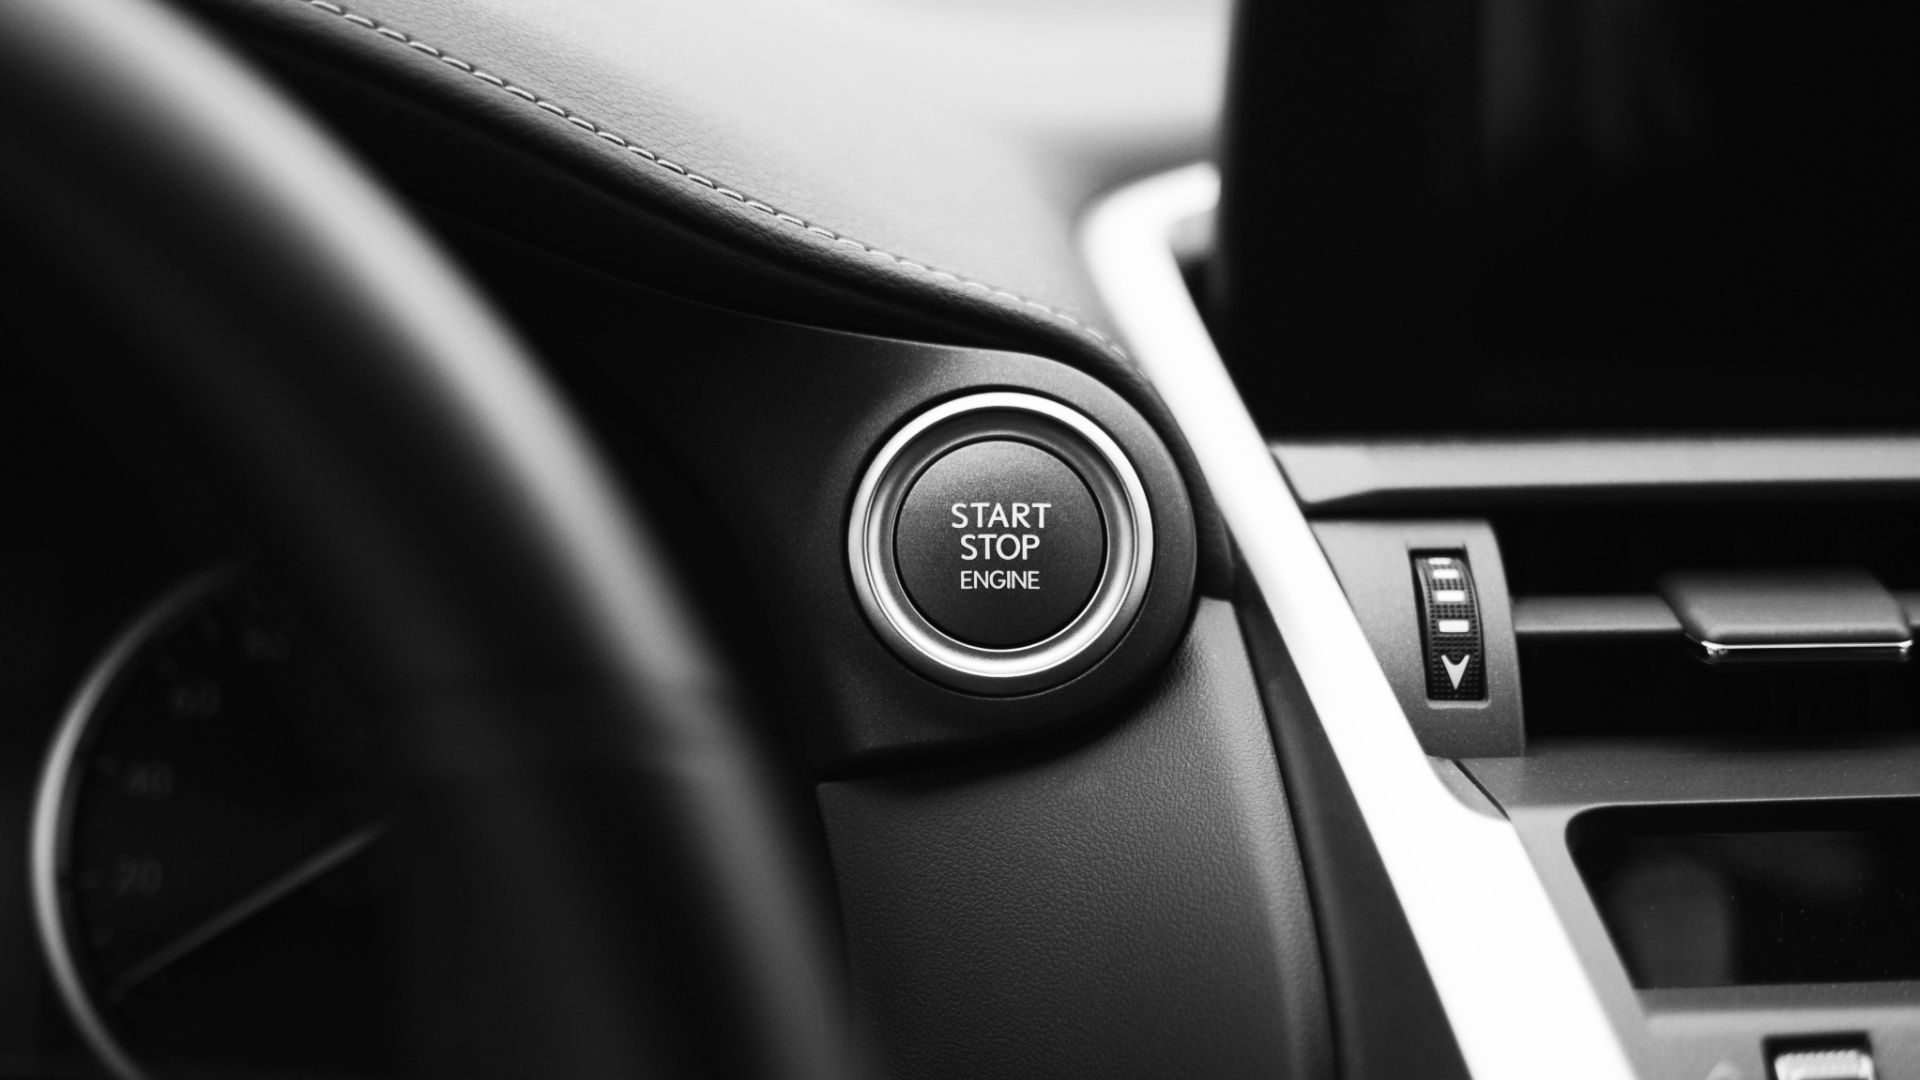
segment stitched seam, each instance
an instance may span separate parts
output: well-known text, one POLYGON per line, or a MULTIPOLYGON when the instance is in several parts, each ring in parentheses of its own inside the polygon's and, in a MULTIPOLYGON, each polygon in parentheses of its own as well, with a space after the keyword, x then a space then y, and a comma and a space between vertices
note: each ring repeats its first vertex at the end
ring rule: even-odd
POLYGON ((309 6, 423 54, 548 113, 660 169, 789 226, 800 229, 828 241, 943 282, 1017 304, 1068 325, 1098 341, 1106 349, 1124 359, 1127 352, 1107 334, 1080 318, 1044 303, 1001 288, 893 254, 787 212, 721 184, 624 137, 572 111, 414 37, 328 0, 303 0, 309 6))

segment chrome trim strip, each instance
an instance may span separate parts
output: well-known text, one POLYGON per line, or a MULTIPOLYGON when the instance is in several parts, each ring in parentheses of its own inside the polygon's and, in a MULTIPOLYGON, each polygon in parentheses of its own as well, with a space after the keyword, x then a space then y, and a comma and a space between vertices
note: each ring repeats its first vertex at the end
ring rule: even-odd
POLYGON ((1003 695, 1030 692, 1061 683, 1091 667, 1125 635, 1142 603, 1150 580, 1155 548, 1152 516, 1143 484, 1121 447, 1091 419, 1058 402, 1028 393, 998 391, 973 394, 940 404, 916 416, 881 446, 855 494, 848 530, 848 560, 856 592, 872 626, 898 657, 931 679, 975 693, 1003 695), (962 642, 944 633, 922 614, 907 595, 895 567, 894 524, 912 481, 935 459, 973 440, 1003 436, 1031 443, 1063 459, 1089 488, 1106 528, 1106 554, 1100 580, 1086 605, 1072 621, 1044 641, 1014 649, 989 649, 962 642), (991 423, 995 414, 1011 418, 1011 423, 991 423), (978 418, 980 431, 967 428, 978 418))
POLYGON ((1810 642, 1730 644, 1688 638, 1696 648, 1699 658, 1709 664, 1736 663, 1903 663, 1909 659, 1913 643, 1911 639, 1895 642, 1810 642))
POLYGON ((1473 812, 1447 792, 1419 745, 1304 516, 1216 352, 1167 245, 1174 225, 1214 207, 1219 177, 1210 165, 1197 165, 1135 183, 1099 202, 1086 222, 1082 245, 1097 286, 1138 362, 1179 423, 1308 690, 1322 724, 1404 909, 1470 1071, 1479 1080, 1619 1080, 1633 1075, 1627 1055, 1512 825, 1473 812))
POLYGON ((66 870, 66 832, 73 799, 72 770, 87 742, 89 725, 142 647, 235 579, 237 571, 220 569, 199 574, 161 598, 121 631, 86 673, 62 717, 41 771, 32 813, 28 872, 36 931, 58 994, 79 1034, 100 1061, 118 1080, 147 1080, 147 1075, 118 1041, 94 1004, 68 934, 60 886, 66 870))

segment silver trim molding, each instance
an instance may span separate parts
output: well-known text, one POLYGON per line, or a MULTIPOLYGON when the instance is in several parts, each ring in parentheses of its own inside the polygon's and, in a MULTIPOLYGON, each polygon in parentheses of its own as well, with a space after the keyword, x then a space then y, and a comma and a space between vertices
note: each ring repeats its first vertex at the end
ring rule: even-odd
POLYGON ((970 692, 997 696, 1033 692, 1064 682, 1096 664, 1124 636, 1144 600, 1154 557, 1154 528, 1144 486, 1120 446, 1092 420, 1059 402, 1028 393, 987 391, 946 402, 916 416, 884 444, 865 473, 854 500, 848 530, 848 557, 852 578, 863 609, 879 635, 900 658, 929 679, 970 692), (988 439, 1010 439, 1028 443, 1061 457, 1087 485, 1105 521, 1107 547, 1101 578, 1085 608, 1067 625, 1043 641, 1015 649, 988 649, 960 641, 937 629, 911 602, 897 573, 894 531, 900 509, 914 481, 937 459, 965 445, 988 439))
POLYGON ((1175 226, 1211 209, 1218 200, 1219 178, 1211 165, 1196 165, 1134 184, 1100 201, 1085 224, 1082 244, 1097 286, 1135 357, 1178 421, 1304 683, 1411 926, 1469 1070, 1479 1080, 1617 1080, 1634 1075, 1623 1047, 1512 825, 1471 811, 1447 791, 1424 754, 1271 452, 1241 400, 1195 308, 1167 241, 1175 226))
POLYGON ((1414 494, 1427 503, 1546 491, 1617 495, 1682 495, 1702 489, 1781 488, 1832 492, 1835 488, 1865 491, 1920 485, 1920 438, 1896 435, 1822 435, 1724 436, 1627 435, 1524 438, 1505 436, 1396 438, 1276 443, 1272 447, 1301 503, 1315 510, 1397 507, 1414 494))
POLYGON ((1908 660, 1913 644, 1911 639, 1895 642, 1802 642, 1746 644, 1728 644, 1690 638, 1700 659, 1709 664, 1774 663, 1875 663, 1898 664, 1908 660))

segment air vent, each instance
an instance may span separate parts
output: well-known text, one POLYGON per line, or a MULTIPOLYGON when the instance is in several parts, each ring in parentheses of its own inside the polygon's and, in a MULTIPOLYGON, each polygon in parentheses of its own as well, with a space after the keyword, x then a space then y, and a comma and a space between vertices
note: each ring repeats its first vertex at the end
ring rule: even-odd
POLYGON ((1591 459, 1580 455, 1578 439, 1546 443, 1462 443, 1424 453, 1402 444, 1280 449, 1278 455, 1313 516, 1318 533, 1428 752, 1452 757, 1464 717, 1429 692, 1432 643, 1397 627, 1421 595, 1407 585, 1407 554, 1471 542, 1483 622, 1512 628, 1509 650, 1496 639, 1484 647, 1493 708, 1514 724, 1499 754, 1522 754, 1521 742, 1565 738, 1705 737, 1798 743, 1920 731, 1920 663, 1907 659, 1920 613, 1920 442, 1850 439, 1803 458, 1784 453, 1789 440, 1714 443, 1635 441, 1627 454, 1614 442, 1596 442, 1591 459))
POLYGON ((1507 571, 1530 739, 1564 736, 1724 736, 1798 740, 1838 738, 1873 732, 1920 731, 1920 665, 1906 663, 1920 596, 1920 514, 1905 500, 1833 502, 1806 499, 1510 508, 1491 516, 1507 571))

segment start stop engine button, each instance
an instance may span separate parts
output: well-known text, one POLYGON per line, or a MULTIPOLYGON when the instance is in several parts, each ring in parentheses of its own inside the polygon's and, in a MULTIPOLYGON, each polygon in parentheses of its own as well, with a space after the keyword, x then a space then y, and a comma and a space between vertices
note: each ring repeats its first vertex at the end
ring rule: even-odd
POLYGON ((1145 599, 1154 563, 1154 531, 1146 491, 1119 444, 1092 419, 1057 401, 1021 392, 995 390, 948 401, 915 416, 879 448, 855 495, 849 520, 848 555, 854 590, 877 635, 902 661, 929 678, 961 691, 1001 695, 1032 693, 1060 685, 1093 667, 1126 636, 1145 599))
POLYGON ((895 534, 897 572, 913 605, 940 631, 964 643, 1006 650, 1039 643, 1065 628, 1087 607, 1101 578, 1106 554, 1106 531, 1096 499, 1073 469, 1052 453, 1020 441, 994 440, 973 443, 942 455, 914 481, 901 507, 895 534))

